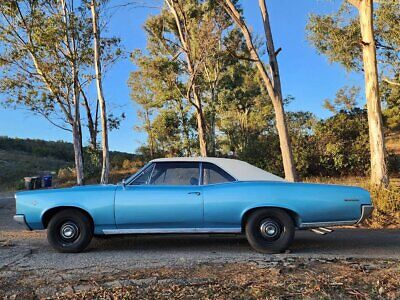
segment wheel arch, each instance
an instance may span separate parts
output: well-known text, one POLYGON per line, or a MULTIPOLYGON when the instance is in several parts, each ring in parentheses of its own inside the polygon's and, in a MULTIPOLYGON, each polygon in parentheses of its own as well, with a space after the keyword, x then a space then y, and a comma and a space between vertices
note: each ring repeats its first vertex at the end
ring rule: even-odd
POLYGON ((286 212, 292 219, 294 223, 295 227, 298 227, 300 223, 301 223, 299 214, 293 210, 285 207, 276 206, 272 205, 261 205, 263 206, 259 206, 247 209, 242 215, 241 222, 241 228, 243 233, 247 221, 250 215, 254 212, 261 209, 279 209, 286 212))
POLYGON ((42 215, 41 219, 44 229, 46 229, 52 217, 59 212, 66 209, 73 209, 77 210, 81 212, 88 217, 88 218, 91 222, 93 228, 94 226, 94 222, 93 218, 90 213, 86 210, 80 207, 76 206, 56 206, 58 207, 53 207, 45 211, 42 215))

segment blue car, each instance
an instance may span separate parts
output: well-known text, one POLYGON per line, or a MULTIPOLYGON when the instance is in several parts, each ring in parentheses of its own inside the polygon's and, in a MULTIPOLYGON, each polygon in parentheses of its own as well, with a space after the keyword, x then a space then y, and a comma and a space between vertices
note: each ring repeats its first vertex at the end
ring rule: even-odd
POLYGON ((135 174, 118 185, 93 185, 68 188, 17 192, 16 197, 16 210, 15 221, 25 224, 29 230, 47 230, 48 241, 59 252, 80 252, 88 246, 93 236, 127 234, 229 233, 234 234, 245 233, 250 244, 255 250, 265 253, 277 253, 285 251, 293 241, 295 230, 357 224, 369 217, 373 209, 369 193, 362 188, 336 185, 300 183, 292 183, 240 160, 217 158, 162 158, 151 161, 135 174))

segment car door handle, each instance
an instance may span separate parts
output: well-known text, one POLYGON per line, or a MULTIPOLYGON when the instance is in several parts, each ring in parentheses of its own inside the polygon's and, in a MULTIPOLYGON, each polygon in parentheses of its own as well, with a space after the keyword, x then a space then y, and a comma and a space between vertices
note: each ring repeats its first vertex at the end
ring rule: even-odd
POLYGON ((202 193, 198 192, 190 192, 187 194, 194 194, 198 196, 202 193))

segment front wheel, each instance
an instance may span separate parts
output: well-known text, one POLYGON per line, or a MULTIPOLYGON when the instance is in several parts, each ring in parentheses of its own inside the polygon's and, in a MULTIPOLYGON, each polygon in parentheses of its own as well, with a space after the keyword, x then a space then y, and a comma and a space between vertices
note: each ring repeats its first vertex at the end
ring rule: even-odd
POLYGON ((278 209, 273 208, 269 209, 260 209, 251 214, 246 223, 245 228, 246 236, 249 243, 256 251, 264 253, 280 253, 286 250, 293 241, 295 229, 293 220, 285 211, 278 209))
POLYGON ((75 253, 83 251, 89 244, 93 236, 93 226, 91 220, 85 214, 78 210, 74 209, 66 209, 59 212, 52 217, 48 225, 47 232, 47 237, 50 244, 54 249, 60 252, 75 253))

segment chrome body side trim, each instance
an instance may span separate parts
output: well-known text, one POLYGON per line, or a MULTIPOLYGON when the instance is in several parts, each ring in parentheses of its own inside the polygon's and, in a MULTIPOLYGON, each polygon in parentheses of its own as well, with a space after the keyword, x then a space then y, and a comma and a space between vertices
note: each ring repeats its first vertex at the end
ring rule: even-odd
POLYGON ((25 228, 26 229, 31 231, 32 229, 28 226, 26 222, 25 217, 24 215, 14 215, 13 217, 14 221, 15 221, 20 224, 22 224, 25 228))
POLYGON ((104 235, 125 234, 158 234, 179 233, 183 233, 181 234, 188 233, 241 233, 241 228, 240 227, 236 228, 160 228, 138 229, 107 229, 103 230, 104 235))
POLYGON ((357 223, 357 220, 352 220, 348 221, 337 221, 323 222, 319 222, 301 223, 302 224, 298 227, 301 228, 314 228, 323 227, 340 226, 353 225, 357 223))
POLYGON ((374 208, 373 205, 362 205, 361 210, 361 216, 359 220, 358 220, 356 224, 360 224, 361 223, 365 220, 370 217, 372 213, 374 208))

